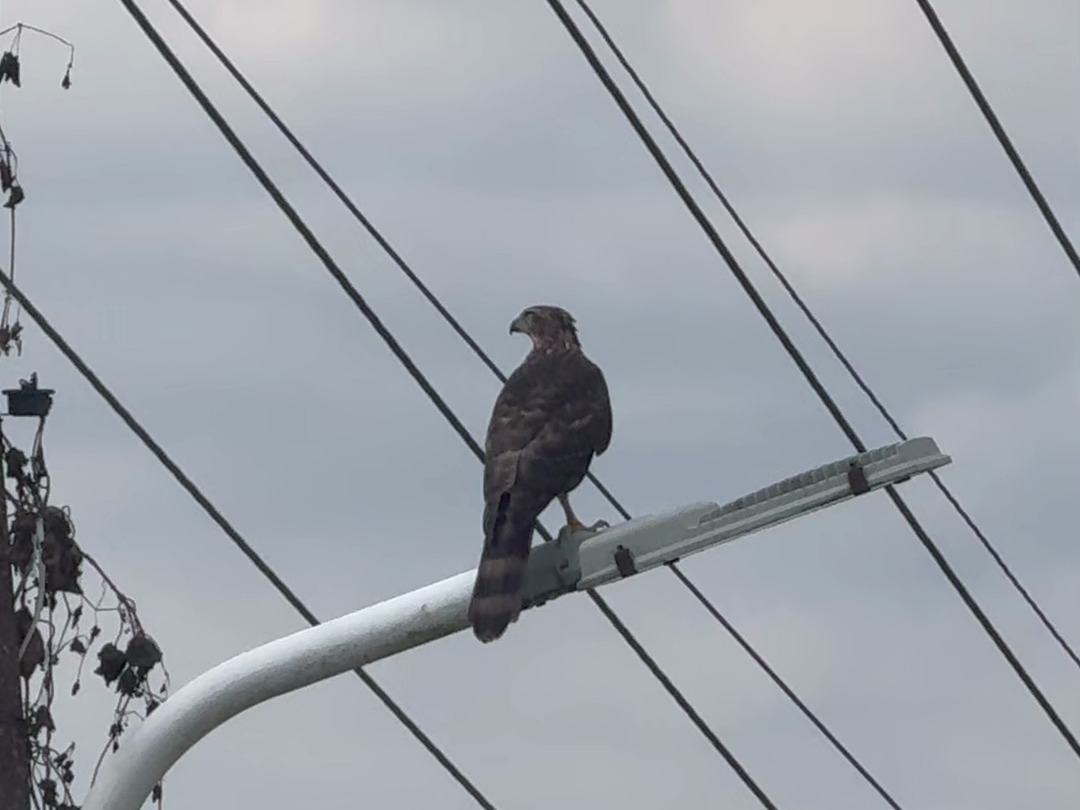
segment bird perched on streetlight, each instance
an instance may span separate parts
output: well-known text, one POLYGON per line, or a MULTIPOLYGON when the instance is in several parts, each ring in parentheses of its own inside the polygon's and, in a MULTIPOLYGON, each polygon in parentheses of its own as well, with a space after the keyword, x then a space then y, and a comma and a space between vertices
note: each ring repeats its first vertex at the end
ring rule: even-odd
POLYGON ((484 478, 483 551, 467 616, 476 636, 483 642, 494 641, 517 618, 522 606, 522 588, 536 519, 554 498, 560 500, 570 532, 585 528, 569 505, 568 496, 584 479, 592 459, 607 450, 612 432, 612 415, 608 391, 602 371, 582 352, 573 316, 556 306, 533 306, 524 310, 510 325, 510 333, 523 333, 533 341, 531 351, 509 378, 496 400, 487 433, 484 478))

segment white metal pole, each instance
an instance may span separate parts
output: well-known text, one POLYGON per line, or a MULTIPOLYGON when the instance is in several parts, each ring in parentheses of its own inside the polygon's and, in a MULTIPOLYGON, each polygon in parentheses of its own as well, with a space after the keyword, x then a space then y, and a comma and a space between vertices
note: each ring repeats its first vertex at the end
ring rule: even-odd
POLYGON ((91 788, 82 810, 137 810, 164 775, 187 750, 219 725, 256 704, 467 628, 467 612, 475 571, 469 571, 277 640, 237 656, 200 675, 165 701, 139 726, 131 731, 91 788))
MULTIPOLYGON (((90 791, 82 810, 136 810, 179 757, 216 727, 256 704, 465 629, 475 571, 469 571, 267 644, 237 656, 203 674, 171 696, 125 739, 116 755, 108 761, 90 791)), ((841 459, 775 483, 721 506, 712 502, 692 504, 657 515, 645 515, 616 526, 535 546, 530 555, 524 590, 526 605, 530 607, 572 592, 600 586, 811 513, 945 465, 951 461, 930 438, 920 437, 841 459)))

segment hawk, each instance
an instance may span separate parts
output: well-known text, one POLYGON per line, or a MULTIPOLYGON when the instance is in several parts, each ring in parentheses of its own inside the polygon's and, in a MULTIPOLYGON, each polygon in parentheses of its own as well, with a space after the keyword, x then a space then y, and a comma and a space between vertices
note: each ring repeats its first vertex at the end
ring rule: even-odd
POLYGON ((484 643, 498 639, 521 612, 524 577, 536 520, 553 499, 559 499, 570 532, 585 528, 572 510, 567 496, 584 479, 592 459, 607 450, 612 432, 612 414, 604 374, 583 354, 572 315, 556 306, 533 306, 524 310, 510 325, 510 334, 521 332, 532 340, 532 349, 519 367, 511 374, 497 398, 487 432, 484 477, 483 549, 468 614, 475 636, 484 643))

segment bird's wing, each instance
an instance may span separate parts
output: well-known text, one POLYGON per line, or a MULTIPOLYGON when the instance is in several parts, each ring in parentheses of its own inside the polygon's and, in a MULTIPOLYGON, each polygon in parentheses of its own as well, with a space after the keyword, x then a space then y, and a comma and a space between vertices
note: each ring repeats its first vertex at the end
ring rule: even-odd
POLYGON ((609 393, 603 373, 598 367, 582 355, 581 359, 586 366, 582 373, 584 393, 582 398, 584 408, 590 415, 585 427, 589 443, 596 455, 602 454, 609 446, 613 428, 613 419, 609 393))
POLYGON ((552 489, 549 500, 564 490, 559 488, 565 467, 576 469, 607 448, 612 432, 611 406, 605 380, 599 369, 580 353, 552 357, 540 356, 526 361, 511 375, 495 403, 487 436, 484 490, 486 502, 498 498, 499 494, 515 486, 523 475, 527 477, 526 486, 552 489), (551 486, 542 486, 546 479, 551 486))

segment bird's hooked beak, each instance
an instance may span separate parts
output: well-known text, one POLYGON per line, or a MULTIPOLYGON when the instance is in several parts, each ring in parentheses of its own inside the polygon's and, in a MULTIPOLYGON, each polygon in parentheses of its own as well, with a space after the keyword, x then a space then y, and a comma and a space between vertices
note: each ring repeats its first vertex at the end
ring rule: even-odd
POLYGON ((520 315, 511 322, 509 329, 509 334, 513 334, 516 332, 521 333, 525 333, 524 314, 520 315))

